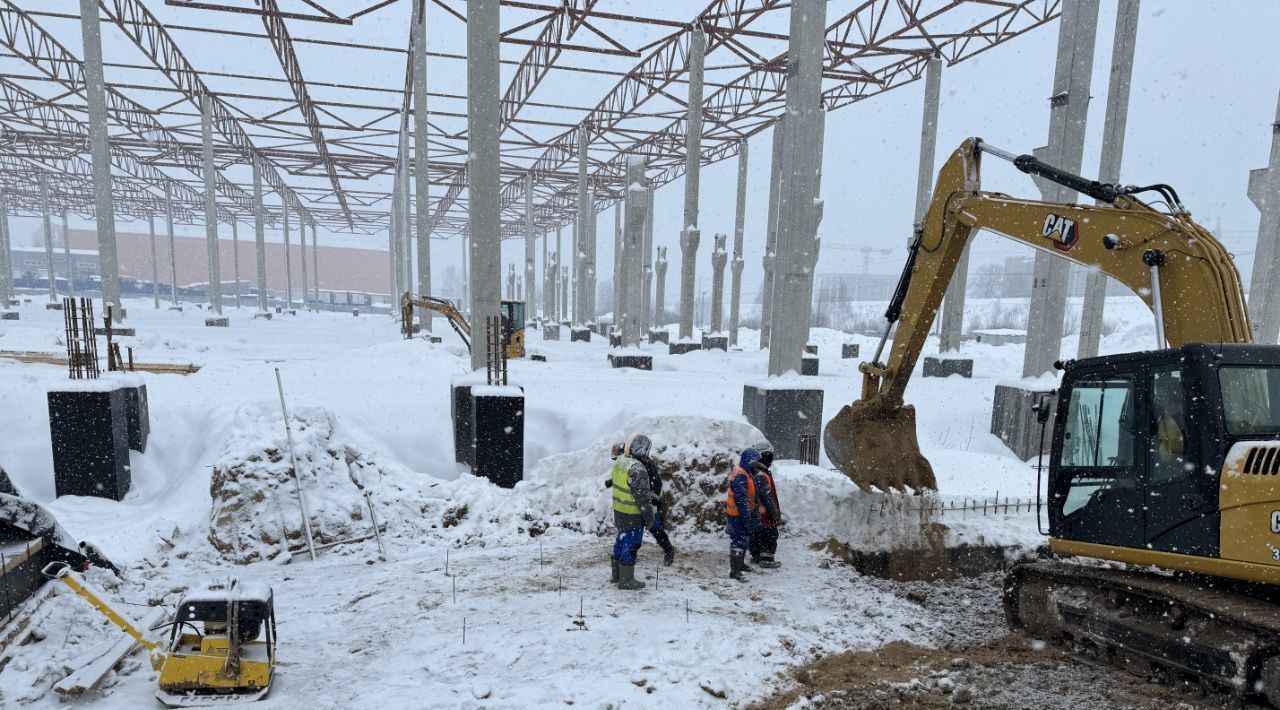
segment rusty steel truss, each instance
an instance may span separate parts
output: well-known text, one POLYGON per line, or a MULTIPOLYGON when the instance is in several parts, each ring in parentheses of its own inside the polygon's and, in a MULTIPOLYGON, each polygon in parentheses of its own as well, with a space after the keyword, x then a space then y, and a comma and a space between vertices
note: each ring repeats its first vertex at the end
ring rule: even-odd
MULTIPOLYGON (((267 224, 277 224, 286 205, 293 220, 333 231, 373 234, 387 231, 394 175, 413 175, 410 14, 426 11, 428 33, 430 234, 442 238, 467 232, 466 119, 465 56, 447 38, 465 36, 465 0, 101 0, 112 183, 116 214, 124 221, 163 214, 168 193, 178 223, 199 224, 205 220, 200 115, 202 98, 210 97, 219 221, 250 220, 254 207, 251 166, 256 163, 265 179, 267 224), (374 80, 350 79, 350 67, 367 67, 374 80)), ((600 0, 502 0, 502 220, 504 237, 524 236, 526 179, 531 173, 536 232, 543 233, 570 222, 576 211, 579 133, 587 132, 589 176, 599 210, 621 199, 627 155, 644 155, 652 185, 666 184, 684 174, 688 50, 694 26, 706 32, 702 164, 734 157, 743 141, 774 125, 784 108, 789 3, 784 0, 724 0, 630 4, 600 0)), ((40 215, 45 181, 51 209, 93 217, 91 162, 77 0, 0 0, 0 185, 11 213, 40 215)), ((829 112, 914 81, 933 55, 955 64, 1056 19, 1062 0, 830 0, 822 99, 829 112)))

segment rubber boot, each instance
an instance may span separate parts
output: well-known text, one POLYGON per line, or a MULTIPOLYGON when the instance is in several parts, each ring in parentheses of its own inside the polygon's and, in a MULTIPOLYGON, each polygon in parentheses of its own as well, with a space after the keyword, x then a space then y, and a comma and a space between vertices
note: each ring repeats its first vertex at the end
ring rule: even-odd
POLYGON ((635 564, 629 565, 619 562, 620 579, 618 583, 618 588, 624 590, 637 590, 642 589, 647 585, 642 581, 636 580, 634 575, 635 569, 635 564))
POLYGON ((775 560, 772 553, 762 553, 759 559, 755 561, 758 566, 765 569, 776 569, 780 567, 780 563, 775 560))
POLYGON ((743 573, 745 566, 746 568, 744 557, 745 554, 743 550, 732 549, 730 555, 730 578, 742 582, 747 581, 743 573))
POLYGON ((617 557, 611 556, 611 578, 610 582, 615 585, 619 583, 620 577, 620 570, 619 572, 620 563, 617 557))
POLYGON ((663 563, 666 567, 672 565, 675 557, 675 549, 668 536, 665 530, 660 530, 656 531, 651 531, 655 539, 658 543, 663 551, 663 563))

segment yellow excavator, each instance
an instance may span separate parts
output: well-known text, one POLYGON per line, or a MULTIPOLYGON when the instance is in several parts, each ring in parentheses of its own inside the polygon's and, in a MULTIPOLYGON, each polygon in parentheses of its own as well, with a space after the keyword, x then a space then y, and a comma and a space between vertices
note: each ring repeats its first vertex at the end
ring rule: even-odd
POLYGON ((201 589, 189 590, 180 603, 173 619, 167 623, 169 634, 168 643, 150 637, 126 615, 114 608, 101 593, 63 562, 54 562, 41 571, 47 577, 61 581, 147 650, 153 670, 159 671, 157 699, 169 707, 201 706, 260 700, 270 691, 276 663, 274 606, 271 587, 244 583, 238 580, 212 583, 201 589))
POLYGON ((824 428, 825 449, 831 462, 862 488, 929 490, 938 487, 930 464, 919 452, 913 408, 903 402, 904 391, 965 245, 978 230, 987 230, 1102 272, 1133 290, 1154 311, 1156 349, 1064 362, 1057 392, 1047 490, 1050 548, 1058 559, 1017 564, 1006 577, 1004 604, 1009 625, 1042 637, 1088 646, 1130 667, 1151 668, 1246 696, 1260 696, 1280 708, 1280 350, 1280 346, 1251 344, 1251 331, 1239 274, 1224 247, 1192 218, 1169 186, 1122 187, 1075 176, 1028 155, 1014 155, 971 138, 960 146, 941 169, 932 200, 886 314, 887 328, 871 362, 862 363, 862 397, 841 410, 824 428), (1105 205, 1056 204, 980 190, 981 159, 987 155, 1011 161, 1021 171, 1066 186, 1105 205), (889 328, 898 327, 888 358, 881 362, 889 328), (1160 199, 1144 203, 1141 193, 1155 193, 1160 199))
MULTIPOLYGON (((442 314, 470 350, 472 331, 471 326, 455 303, 443 298, 431 296, 414 296, 406 291, 401 298, 402 329, 407 339, 412 337, 413 312, 416 307, 442 314)), ((524 301, 504 300, 501 303, 501 313, 503 344, 507 358, 525 358, 525 322, 526 305, 524 301)))

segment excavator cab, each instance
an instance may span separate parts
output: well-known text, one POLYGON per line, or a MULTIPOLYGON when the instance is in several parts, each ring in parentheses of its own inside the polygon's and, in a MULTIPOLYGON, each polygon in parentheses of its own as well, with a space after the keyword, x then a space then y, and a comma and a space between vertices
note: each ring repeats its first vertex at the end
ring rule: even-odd
POLYGON ((525 354, 526 305, 525 301, 503 300, 501 304, 501 309, 504 347, 508 358, 523 358, 525 354))

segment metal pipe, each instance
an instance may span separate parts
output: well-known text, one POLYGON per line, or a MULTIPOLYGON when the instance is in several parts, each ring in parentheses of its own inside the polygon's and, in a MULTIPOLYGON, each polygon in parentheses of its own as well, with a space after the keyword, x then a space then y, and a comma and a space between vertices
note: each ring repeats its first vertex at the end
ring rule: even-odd
POLYGON ((1157 349, 1163 349, 1167 347, 1159 268, 1165 263, 1164 253, 1157 250, 1150 250, 1143 254, 1144 263, 1149 266, 1151 275, 1152 305, 1155 316, 1155 325, 1157 344, 1157 349))
POLYGON ((302 486, 292 435, 291 427, 283 390, 281 377, 279 368, 275 368, 275 372, 282 413, 284 421, 297 493, 302 511, 304 527, 307 537, 307 544, 310 558, 313 562, 315 558, 315 551, 308 507, 302 486))

